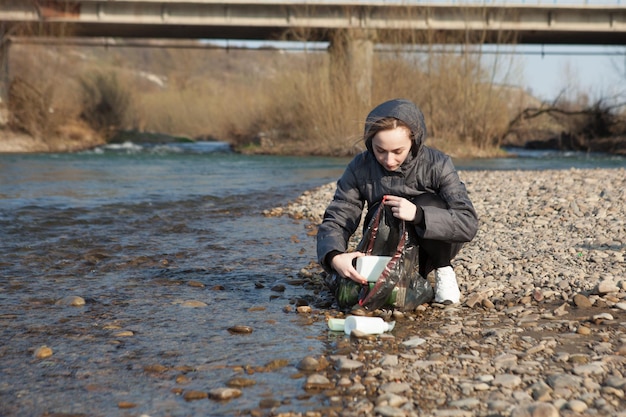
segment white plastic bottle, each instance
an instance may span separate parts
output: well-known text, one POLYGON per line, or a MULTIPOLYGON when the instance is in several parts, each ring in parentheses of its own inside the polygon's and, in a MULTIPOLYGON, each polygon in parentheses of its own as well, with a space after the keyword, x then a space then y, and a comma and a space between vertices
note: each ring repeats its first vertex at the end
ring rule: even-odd
POLYGON ((382 318, 378 317, 349 316, 345 319, 344 326, 344 330, 345 334, 350 335, 353 330, 357 330, 366 334, 381 334, 385 332, 393 330, 395 322, 386 323, 382 318))
POLYGON ((331 331, 337 331, 339 332, 344 331, 345 327, 345 319, 334 318, 330 318, 328 321, 328 326, 331 331))

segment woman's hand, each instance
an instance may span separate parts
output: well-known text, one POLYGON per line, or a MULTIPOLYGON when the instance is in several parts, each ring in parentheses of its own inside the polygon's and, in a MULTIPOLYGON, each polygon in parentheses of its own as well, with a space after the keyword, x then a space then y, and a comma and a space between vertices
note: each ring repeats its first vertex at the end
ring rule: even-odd
POLYGON ((348 252, 346 253, 340 254, 333 257, 331 263, 332 268, 341 276, 352 280, 360 284, 366 285, 368 281, 366 277, 364 277, 357 272, 353 265, 353 259, 366 255, 361 252, 348 252))
POLYGON ((389 195, 385 195, 383 199, 383 204, 390 207, 392 212, 393 216, 399 219, 412 222, 415 219, 417 211, 417 206, 408 200, 402 197, 395 196, 389 195))

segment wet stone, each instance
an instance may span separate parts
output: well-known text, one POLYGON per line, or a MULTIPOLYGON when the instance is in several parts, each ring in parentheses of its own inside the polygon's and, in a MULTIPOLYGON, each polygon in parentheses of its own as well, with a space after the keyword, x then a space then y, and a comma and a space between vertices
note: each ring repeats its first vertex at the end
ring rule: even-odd
POLYGON ((37 348, 34 352, 34 357, 38 359, 45 359, 52 356, 54 354, 53 353, 52 349, 47 346, 44 345, 37 348))
POLYGON ((359 330, 355 329, 353 329, 350 334, 350 337, 356 339, 371 341, 373 341, 377 340, 378 336, 374 334, 369 334, 359 330))
POLYGON ((263 409, 268 409, 277 407, 281 405, 281 402, 275 399, 269 398, 263 398, 259 403, 259 407, 263 409))
POLYGON ((179 384, 184 385, 189 383, 192 381, 185 375, 178 375, 175 380, 176 383, 179 384))
POLYGON ((152 373, 161 373, 166 372, 169 368, 163 365, 157 364, 153 364, 151 365, 147 365, 143 368, 145 372, 152 373))
POLYGON ((209 391, 208 394, 208 398, 213 400, 220 401, 226 401, 242 396, 242 391, 238 389, 234 388, 217 388, 209 391))
POLYGON ((198 308, 207 307, 207 304, 203 302, 195 300, 188 300, 181 303, 182 308, 183 307, 190 308, 198 308))
POLYGON ((282 292, 286 291, 286 286, 282 284, 278 284, 271 287, 271 291, 278 292, 282 292))
POLYGON ((312 312, 312 308, 309 306, 298 306, 296 309, 297 312, 301 314, 308 314, 312 312))
POLYGON ((363 367, 364 363, 359 361, 350 359, 345 357, 339 357, 335 363, 334 368, 339 371, 350 371, 358 369, 363 367))
POLYGON ((274 371, 278 369, 283 368, 289 365, 289 360, 285 359, 274 359, 266 364, 261 368, 258 370, 265 372, 269 372, 274 371))
POLYGON ((85 299, 81 297, 77 296, 68 296, 61 299, 56 302, 57 305, 67 306, 71 306, 76 307, 85 305, 85 299))
POLYGON ((256 381, 251 379, 238 377, 236 377, 227 381, 226 385, 229 387, 234 388, 241 388, 248 387, 252 386, 256 384, 256 381))
POLYGON ((317 370, 320 365, 320 362, 315 358, 311 356, 307 356, 301 360, 296 367, 300 370, 305 371, 313 371, 317 370))
POLYGON ((203 391, 200 391, 192 390, 190 391, 185 391, 183 394, 183 398, 187 401, 192 401, 204 399, 208 398, 208 393, 203 391))
POLYGON ((304 385, 304 390, 321 390, 333 388, 333 384, 326 376, 318 374, 315 374, 308 376, 306 381, 304 385))
POLYGON ((253 328, 249 326, 243 325, 234 325, 236 326, 232 326, 227 329, 230 333, 235 334, 249 334, 253 332, 253 328))

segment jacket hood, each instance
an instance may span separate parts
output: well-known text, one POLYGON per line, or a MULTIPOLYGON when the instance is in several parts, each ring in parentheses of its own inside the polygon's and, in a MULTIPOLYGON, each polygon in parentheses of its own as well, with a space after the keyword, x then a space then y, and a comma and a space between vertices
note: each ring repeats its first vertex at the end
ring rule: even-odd
POLYGON ((415 156, 425 141, 427 136, 427 131, 423 114, 419 108, 411 101, 404 99, 394 99, 385 102, 374 108, 369 114, 366 119, 364 133, 366 140, 366 146, 369 151, 372 152, 371 139, 368 139, 370 129, 380 120, 386 118, 393 117, 407 124, 410 129, 414 143, 413 150, 415 156))

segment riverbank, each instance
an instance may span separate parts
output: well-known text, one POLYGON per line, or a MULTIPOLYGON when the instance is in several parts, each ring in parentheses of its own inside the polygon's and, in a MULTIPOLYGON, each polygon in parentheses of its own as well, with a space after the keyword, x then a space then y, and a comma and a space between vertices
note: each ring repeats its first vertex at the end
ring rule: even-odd
MULTIPOLYGON (((76 152, 89 150, 107 143, 104 137, 83 126, 74 126, 65 128, 66 135, 49 138, 35 138, 27 134, 9 129, 5 126, 0 128, 0 153, 55 153, 76 152)), ((464 158, 489 158, 506 156, 504 151, 498 148, 481 148, 466 144, 447 142, 430 137, 429 144, 455 157, 464 158)), ((252 155, 287 155, 310 156, 296 143, 276 143, 260 140, 255 146, 231 147, 237 153, 252 155)), ((121 143, 126 141, 139 144, 161 144, 173 142, 193 142, 194 139, 156 133, 142 132, 120 132, 108 143, 121 143)), ((361 152, 364 148, 354 147, 351 152, 361 152)), ((327 156, 347 156, 343 155, 324 155, 327 156)))
MULTIPOLYGON (((322 414, 344 416, 577 416, 581 415, 626 416, 626 231, 626 169, 616 169, 524 171, 469 171, 460 173, 480 217, 480 229, 474 241, 466 245, 454 262, 462 294, 461 304, 453 306, 422 305, 414 313, 379 312, 384 318, 398 322, 393 332, 376 337, 349 337, 330 331, 328 357, 308 359, 306 389, 321 391, 330 405, 322 414)), ((288 206, 271 210, 265 215, 287 215, 304 222, 312 237, 335 188, 332 183, 305 193, 288 206)), ((324 318, 345 316, 330 306, 330 297, 322 284, 322 272, 314 261, 300 272, 318 298, 314 306, 324 318)))
POLYGON ((56 153, 75 152, 87 150, 106 144, 105 139, 99 135, 83 126, 76 124, 66 126, 62 129, 62 133, 45 139, 41 138, 35 138, 25 133, 15 131, 8 128, 6 126, 0 127, 0 153, 56 153))
MULTIPOLYGON (((13 131, 5 127, 0 127, 0 154, 21 153, 61 153, 85 151, 107 144, 106 140, 101 136, 83 126, 75 126, 65 128, 66 135, 48 139, 34 138, 24 133, 13 131)), ((439 149, 455 158, 468 159, 483 159, 507 157, 506 152, 500 148, 483 148, 461 143, 454 143, 435 138, 428 138, 429 146, 439 149)), ((123 132, 117 135, 111 142, 116 143, 127 141, 140 144, 161 144, 171 142, 193 142, 193 139, 162 134, 152 133, 123 132)), ((231 147, 235 152, 243 154, 276 155, 297 155, 306 156, 297 147, 271 144, 260 142, 258 146, 236 147, 231 147)), ((615 137, 595 141, 589 152, 622 156, 626 154, 626 139, 619 137, 615 137)), ((573 150, 550 141, 537 141, 527 146, 522 143, 514 145, 522 149, 561 150, 573 150), (539 142, 546 146, 538 146, 539 142)), ((354 152, 363 150, 355 147, 354 152)), ((325 155, 329 156, 347 156, 345 155, 325 155)))

